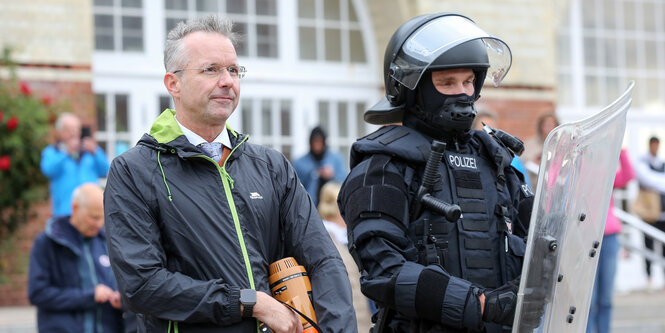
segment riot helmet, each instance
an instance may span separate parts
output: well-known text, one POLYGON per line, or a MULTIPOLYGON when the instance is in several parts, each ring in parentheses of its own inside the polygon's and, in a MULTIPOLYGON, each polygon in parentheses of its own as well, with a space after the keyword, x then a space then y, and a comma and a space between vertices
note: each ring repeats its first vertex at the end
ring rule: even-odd
POLYGON ((419 16, 408 21, 398 28, 387 45, 384 60, 384 78, 386 94, 378 103, 365 112, 365 121, 374 124, 385 124, 403 121, 405 111, 414 111, 423 120, 427 122, 433 119, 454 130, 469 129, 475 113, 473 103, 479 96, 486 77, 497 87, 510 69, 512 59, 509 47, 502 41, 486 32, 465 16, 453 13, 439 13, 419 16), (475 76, 473 96, 452 95, 443 95, 435 101, 427 95, 432 93, 431 71, 455 69, 470 68, 475 76), (440 109, 451 105, 461 105, 463 109, 460 114, 443 113, 440 109), (464 118, 459 124, 453 124, 458 120, 464 118))

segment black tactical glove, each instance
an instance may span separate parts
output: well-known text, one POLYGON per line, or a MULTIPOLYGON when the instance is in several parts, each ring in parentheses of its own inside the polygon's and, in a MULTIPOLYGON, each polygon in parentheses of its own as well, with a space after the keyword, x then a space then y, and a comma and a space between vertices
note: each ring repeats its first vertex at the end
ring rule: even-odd
POLYGON ((519 277, 516 279, 511 281, 496 289, 488 291, 485 291, 485 304, 483 314, 483 320, 487 322, 492 322, 507 325, 512 325, 514 319, 517 300, 517 295, 519 287, 519 277))

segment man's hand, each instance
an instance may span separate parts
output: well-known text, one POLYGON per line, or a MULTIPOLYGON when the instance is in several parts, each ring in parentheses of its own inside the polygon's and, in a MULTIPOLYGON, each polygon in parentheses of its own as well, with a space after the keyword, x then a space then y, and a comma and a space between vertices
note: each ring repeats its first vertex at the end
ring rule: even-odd
POLYGON ((111 306, 117 309, 122 309, 122 303, 120 294, 118 291, 114 291, 109 299, 109 304, 110 302, 111 306))
POLYGON ((263 292, 257 291, 257 299, 253 309, 253 316, 267 325, 275 333, 302 333, 302 324, 298 315, 293 311, 270 296, 263 292))
POLYGON ((325 165, 319 168, 319 177, 326 180, 333 179, 335 173, 333 168, 332 167, 328 165, 325 165))
POLYGON ((98 284, 95 288, 94 296, 95 302, 100 303, 108 302, 113 295, 114 291, 110 288, 107 286, 102 284, 98 284))
MULTIPOLYGON (((517 299, 517 295, 519 287, 519 277, 518 279, 511 281, 496 289, 484 293, 485 298, 482 313, 483 320, 487 322, 492 322, 512 326, 515 314, 517 299)), ((482 294, 481 296, 481 304, 482 302, 482 294)))
POLYGON ((94 154, 96 149, 97 145, 96 141, 91 137, 86 137, 82 139, 82 149, 85 151, 89 152, 90 154, 94 154))
POLYGON ((481 309, 481 317, 484 313, 484 311, 485 305, 486 297, 484 293, 483 293, 478 296, 481 309))

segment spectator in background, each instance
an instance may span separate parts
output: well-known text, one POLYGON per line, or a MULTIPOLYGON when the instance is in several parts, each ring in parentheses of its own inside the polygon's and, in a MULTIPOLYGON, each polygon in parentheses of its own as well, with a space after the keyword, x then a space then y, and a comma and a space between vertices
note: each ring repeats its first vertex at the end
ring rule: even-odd
POLYGON ((52 222, 48 223, 46 230, 36 237, 32 250, 29 266, 28 294, 30 302, 37 307, 37 319, 39 332, 93 332, 97 333, 122 332, 123 328, 120 294, 116 291, 117 285, 110 266, 104 230, 103 192, 99 186, 88 183, 78 187, 72 192, 72 216, 52 217, 52 222))
MULTIPOLYGON (((553 112, 549 112, 542 115, 538 118, 536 131, 537 131, 536 135, 531 137, 525 141, 525 150, 521 157, 527 169, 535 171, 539 168, 544 142, 548 134, 559 125, 559 120, 553 112)), ((530 181, 534 186, 534 190, 537 183, 537 172, 530 172, 530 181)))
MULTIPOLYGON (((654 136, 649 139, 649 152, 637 160, 635 166, 636 175, 641 188, 652 190, 660 193, 661 205, 661 214, 653 226, 665 232, 665 164, 663 160, 658 157, 659 145, 659 138, 654 136)), ((646 270, 649 281, 649 285, 651 285, 651 264, 649 260, 646 260, 646 270)), ((649 237, 645 236, 645 246, 649 249, 653 250, 653 239, 649 237)), ((663 253, 665 256, 665 245, 663 253)))
POLYGON ((105 153, 97 144, 90 134, 89 127, 82 133, 81 123, 78 117, 70 113, 63 113, 58 118, 55 125, 57 134, 57 142, 46 147, 42 152, 40 166, 42 171, 49 179, 50 194, 52 202, 52 216, 66 216, 71 214, 71 200, 73 190, 79 185, 90 182, 96 183, 100 177, 106 177, 109 168, 109 164, 105 153))
POLYGON ((329 181, 321 189, 318 210, 324 225, 331 237, 343 261, 347 271, 351 285, 353 298, 353 305, 355 309, 358 328, 358 332, 369 332, 371 325, 371 314, 369 300, 361 293, 360 278, 360 273, 347 247, 348 243, 346 224, 340 213, 337 203, 337 198, 341 184, 333 181, 329 181))
MULTIPOLYGON (((490 110, 484 109, 479 109, 477 114, 474 120, 472 125, 472 129, 479 130, 483 130, 483 126, 486 125, 492 128, 497 128, 498 117, 496 113, 490 110)), ((530 186, 532 186, 529 175, 526 169, 519 156, 515 155, 511 161, 511 165, 516 169, 521 172, 525 179, 525 182, 530 186)))
POLYGON ((318 195, 323 185, 328 181, 333 180, 340 183, 343 182, 346 176, 346 169, 340 155, 329 150, 326 143, 326 133, 321 127, 317 126, 311 132, 309 141, 310 151, 305 155, 295 160, 293 165, 300 180, 315 204, 318 204, 318 195))
MULTIPOLYGON (((610 329, 612 310, 612 301, 617 263, 617 256, 620 246, 618 236, 621 230, 621 223, 613 213, 614 202, 612 197, 611 197, 598 264, 587 325, 586 333, 609 333, 610 329)), ((626 150, 622 150, 619 158, 620 164, 616 174, 613 188, 622 188, 626 186, 630 180, 635 179, 635 173, 626 150)))

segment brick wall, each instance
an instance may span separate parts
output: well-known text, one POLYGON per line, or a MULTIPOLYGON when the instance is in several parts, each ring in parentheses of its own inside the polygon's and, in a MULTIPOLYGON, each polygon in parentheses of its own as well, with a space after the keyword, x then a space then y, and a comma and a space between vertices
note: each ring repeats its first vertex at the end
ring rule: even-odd
POLYGON ((3 244, 3 251, 0 252, 0 264, 6 273, 4 281, 0 281, 0 306, 12 306, 29 305, 27 294, 27 279, 29 256, 31 248, 35 237, 43 230, 47 220, 51 214, 50 202, 49 201, 35 205, 32 211, 32 216, 27 223, 18 228, 11 240, 2 240, 9 243, 3 244), (6 245, 9 249, 4 249, 6 245))
POLYGON ((81 118, 83 124, 88 125, 96 126, 96 122, 95 99, 91 82, 87 81, 58 81, 36 80, 28 80, 27 82, 33 90, 35 95, 42 97, 47 96, 51 97, 54 103, 59 104, 61 111, 71 112, 77 115, 81 118))
POLYGON ((508 99, 483 99, 483 105, 497 113, 498 117, 497 127, 519 138, 523 141, 536 134, 536 124, 537 120, 542 114, 550 112, 554 109, 554 105, 551 101, 543 100, 530 100, 508 99))

